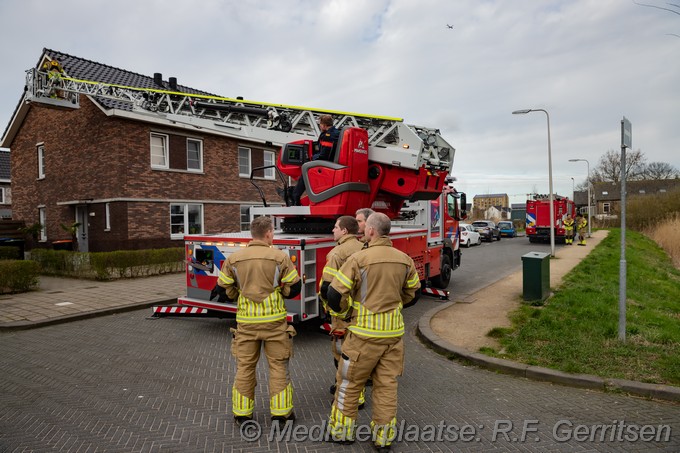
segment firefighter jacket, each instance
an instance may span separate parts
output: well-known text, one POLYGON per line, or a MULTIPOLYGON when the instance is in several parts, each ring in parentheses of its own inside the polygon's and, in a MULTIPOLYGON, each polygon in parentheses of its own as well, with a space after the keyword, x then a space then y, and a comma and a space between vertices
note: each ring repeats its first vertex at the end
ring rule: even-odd
POLYGON ((588 222, 586 218, 585 217, 581 217, 581 218, 579 221, 577 226, 578 230, 584 230, 587 226, 588 222))
POLYGON ((225 260, 219 275, 218 284, 225 288, 227 296, 233 300, 238 298, 236 320, 240 323, 263 323, 284 320, 287 314, 283 298, 290 295, 291 287, 300 280, 298 273, 287 254, 280 250, 269 246, 265 241, 253 240, 244 249, 234 253, 225 260))
POLYGON ((336 144, 338 140, 340 133, 338 129, 332 126, 325 131, 321 133, 318 139, 318 151, 313 155, 312 160, 332 160, 333 156, 333 152, 336 144))
POLYGON ((563 223, 566 231, 572 231, 574 228, 574 219, 570 219, 565 219, 563 223))
POLYGON ((338 272, 329 289, 329 306, 336 311, 343 312, 351 303, 353 311, 349 329, 352 333, 365 337, 384 338, 401 337, 404 333, 404 324, 401 312, 403 305, 411 301, 420 287, 419 277, 413 261, 408 255, 392 247, 392 242, 388 237, 382 236, 371 241, 368 247, 350 256, 338 272))
POLYGON ((343 318, 347 316, 350 306, 345 312, 341 313, 336 312, 328 307, 326 302, 327 294, 327 287, 337 275, 340 268, 352 254, 362 249, 364 245, 357 237, 351 234, 347 234, 340 238, 337 245, 328 253, 326 266, 324 266, 320 290, 321 296, 324 307, 328 309, 330 314, 334 316, 343 318))

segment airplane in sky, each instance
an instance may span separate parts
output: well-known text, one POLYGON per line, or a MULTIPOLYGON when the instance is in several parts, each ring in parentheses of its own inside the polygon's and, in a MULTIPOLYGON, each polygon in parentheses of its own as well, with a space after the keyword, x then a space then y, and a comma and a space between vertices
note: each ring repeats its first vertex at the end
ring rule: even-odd
POLYGON ((448 29, 452 29, 455 27, 452 25, 446 24, 448 25, 446 25, 448 29))

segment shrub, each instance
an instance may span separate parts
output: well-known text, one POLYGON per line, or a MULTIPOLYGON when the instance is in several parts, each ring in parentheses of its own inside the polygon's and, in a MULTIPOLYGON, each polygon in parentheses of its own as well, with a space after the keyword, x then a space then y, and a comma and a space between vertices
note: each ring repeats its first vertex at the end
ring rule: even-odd
POLYGON ((31 256, 31 260, 38 262, 41 266, 43 274, 48 275, 82 277, 88 277, 90 273, 89 266, 89 253, 84 253, 72 252, 64 250, 33 249, 31 256))
POLYGON ((40 266, 37 262, 21 260, 2 260, 0 263, 0 293, 24 292, 30 290, 38 285, 38 278, 40 271, 40 266))
POLYGON ((20 255, 21 250, 19 247, 9 246, 0 246, 0 260, 18 260, 22 257, 20 255))
POLYGON ((643 231, 654 227, 673 218, 676 214, 680 212, 680 188, 669 192, 646 195, 633 195, 627 201, 626 224, 628 228, 639 231, 643 231))

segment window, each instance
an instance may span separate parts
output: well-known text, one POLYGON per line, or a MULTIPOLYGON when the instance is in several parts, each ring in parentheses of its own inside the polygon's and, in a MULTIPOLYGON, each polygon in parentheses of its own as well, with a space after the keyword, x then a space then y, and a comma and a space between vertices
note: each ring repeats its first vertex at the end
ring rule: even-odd
POLYGON ((40 145, 37 149, 38 171, 38 178, 41 179, 45 177, 45 172, 44 151, 44 145, 40 145))
POLYGON ((604 191, 603 190, 602 195, 608 195, 608 191, 604 191))
POLYGON ((169 168, 168 161, 168 137, 169 136, 155 133, 151 133, 151 168, 160 168, 165 169, 169 168))
POLYGON ((647 192, 643 189, 640 189, 639 192, 640 194, 644 194, 647 192))
POLYGON ((110 223, 110 203, 105 203, 105 231, 110 231, 111 228, 110 223))
POLYGON ((4 204, 6 203, 5 198, 5 189, 4 187, 0 187, 0 204, 4 204))
MULTIPOLYGON (((275 153, 271 151, 264 151, 264 166, 275 165, 275 153)), ((272 166, 272 168, 266 168, 264 171, 264 179, 275 179, 275 170, 272 166)))
POLYGON ((240 205, 240 227, 241 231, 249 231, 250 227, 250 210, 252 206, 248 205, 240 205))
POLYGON ((610 212, 610 203, 603 203, 603 213, 605 214, 609 214, 610 212))
POLYGON ((244 177, 250 177, 251 169, 251 152, 250 148, 238 147, 238 158, 239 172, 239 176, 244 177))
POLYGON ((191 171, 202 171, 202 141, 194 139, 187 139, 187 169, 191 171))
POLYGON ((184 234, 203 234, 203 206, 200 204, 170 204, 170 215, 171 239, 181 239, 184 234))
POLYGON ((44 207, 41 207, 38 209, 39 213, 39 222, 41 226, 40 234, 39 237, 39 241, 43 242, 47 241, 46 228, 46 211, 44 207))

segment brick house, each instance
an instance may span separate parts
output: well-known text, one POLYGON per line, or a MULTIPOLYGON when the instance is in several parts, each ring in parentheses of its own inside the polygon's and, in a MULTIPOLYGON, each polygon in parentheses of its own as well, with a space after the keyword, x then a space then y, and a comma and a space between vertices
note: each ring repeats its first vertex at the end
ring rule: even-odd
MULTIPOLYGON (((250 206, 262 206, 261 196, 249 180, 251 168, 274 163, 277 151, 272 145, 225 136, 189 125, 176 124, 159 116, 136 113, 128 106, 105 98, 81 95, 78 108, 59 107, 20 100, 5 131, 0 146, 11 148, 11 185, 13 218, 31 225, 39 222, 44 228, 40 237, 40 246, 50 247, 55 240, 69 239, 71 235, 61 227, 79 221, 78 244, 81 251, 102 251, 181 246, 184 233, 211 233, 240 231, 248 227, 250 206)), ((141 88, 169 89, 196 94, 210 94, 180 85, 172 77, 165 83, 160 75, 149 77, 45 48, 36 68, 41 68, 46 61, 58 60, 68 77, 141 88)), ((273 171, 256 179, 268 202, 280 203, 273 171)))
MULTIPOLYGON (((595 210, 594 214, 599 217, 615 216, 620 212, 621 192, 620 187, 620 183, 606 182, 597 182, 593 184, 593 197, 595 206, 595 210)), ((626 181, 626 197, 650 195, 675 191, 680 191, 680 179, 663 179, 661 180, 650 180, 626 181)))
POLYGON ((10 155, 9 150, 0 149, 0 219, 12 219, 11 202, 11 190, 10 155))

